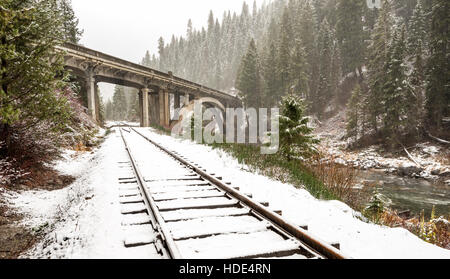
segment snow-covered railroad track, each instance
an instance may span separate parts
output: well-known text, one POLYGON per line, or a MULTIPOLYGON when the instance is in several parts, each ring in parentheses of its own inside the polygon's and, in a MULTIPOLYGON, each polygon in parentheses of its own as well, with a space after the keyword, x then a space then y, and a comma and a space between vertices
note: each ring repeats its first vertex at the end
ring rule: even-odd
POLYGON ((120 132, 126 147, 130 162, 120 162, 133 170, 133 177, 120 177, 122 188, 121 201, 123 214, 130 214, 129 222, 148 232, 148 235, 127 238, 124 245, 135 246, 154 244, 158 252, 165 258, 295 258, 299 259, 346 258, 339 250, 302 229, 286 221, 276 213, 266 208, 267 204, 263 205, 240 193, 237 187, 231 187, 222 181, 221 177, 214 176, 177 153, 168 150, 134 129, 121 128, 120 132))

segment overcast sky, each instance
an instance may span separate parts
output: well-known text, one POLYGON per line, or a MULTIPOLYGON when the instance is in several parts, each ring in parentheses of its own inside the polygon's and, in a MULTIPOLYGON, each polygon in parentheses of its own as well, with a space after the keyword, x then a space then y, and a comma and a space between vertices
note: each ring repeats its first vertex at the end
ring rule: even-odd
MULTIPOLYGON (((80 43, 87 47, 134 62, 139 64, 147 49, 152 53, 157 52, 157 40, 161 35, 167 43, 173 34, 177 36, 185 35, 187 28, 188 19, 192 19, 194 27, 198 29, 207 24, 208 15, 210 10, 221 20, 223 12, 229 10, 240 13, 244 0, 90 0, 72 0, 72 5, 76 15, 79 19, 79 27, 84 30, 80 43)), ((112 98, 113 85, 100 84, 100 90, 105 99, 112 98)), ((254 0, 246 0, 251 10, 254 0)), ((265 0, 256 0, 258 8, 265 0)))

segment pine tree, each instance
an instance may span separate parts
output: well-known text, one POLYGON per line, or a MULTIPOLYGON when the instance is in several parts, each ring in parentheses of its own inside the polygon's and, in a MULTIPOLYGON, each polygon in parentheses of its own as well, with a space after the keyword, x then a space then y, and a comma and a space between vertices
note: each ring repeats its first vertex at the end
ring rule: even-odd
POLYGON ((291 54, 292 36, 293 32, 292 27, 292 23, 289 17, 289 11, 286 7, 283 13, 281 25, 280 35, 278 49, 278 71, 280 78, 280 86, 281 91, 286 92, 290 91, 291 81, 290 65, 291 61, 291 54))
POLYGON ((295 156, 299 156, 302 158, 308 158, 316 152, 315 145, 319 142, 311 134, 313 129, 308 126, 309 119, 304 115, 305 109, 302 99, 298 96, 290 94, 282 98, 280 105, 281 110, 279 131, 280 141, 280 153, 290 161, 295 156))
POLYGON ((260 108, 261 106, 262 92, 260 72, 260 64, 257 51, 256 45, 253 39, 250 42, 247 52, 242 62, 240 69, 239 75, 237 79, 237 84, 236 88, 241 92, 244 102, 247 107, 251 107, 260 108))
POLYGON ((368 84, 370 89, 366 104, 365 105, 368 114, 367 116, 368 126, 375 131, 378 131, 378 122, 383 112, 382 102, 383 90, 383 86, 386 82, 386 75, 385 71, 388 58, 388 50, 392 35, 391 29, 393 25, 393 20, 391 12, 390 3, 388 0, 384 0, 382 6, 380 13, 371 36, 371 43, 368 49, 369 56, 368 63, 368 84))
POLYGON ((404 116, 407 115, 406 104, 411 100, 407 100, 408 91, 407 82, 405 59, 406 49, 404 35, 405 31, 405 27, 403 26, 402 30, 398 30, 394 33, 393 40, 388 53, 388 59, 385 70, 386 76, 386 81, 383 87, 383 100, 385 114, 384 119, 384 127, 388 143, 394 146, 401 140, 400 134, 405 124, 404 116))
POLYGON ((333 37, 332 32, 328 23, 325 18, 321 25, 319 33, 318 41, 319 55, 320 59, 319 70, 319 84, 315 102, 314 103, 315 107, 314 111, 318 113, 319 118, 322 118, 325 108, 332 96, 332 88, 331 71, 332 63, 333 41, 333 37))
POLYGON ((61 55, 55 54, 54 48, 59 42, 64 40, 64 19, 59 12, 55 1, 32 1, 4 0, 0 6, 0 40, 1 44, 0 51, 0 142, 6 144, 0 148, 0 156, 10 152, 11 142, 11 137, 14 131, 15 125, 21 122, 22 129, 34 127, 41 123, 47 123, 54 131, 64 128, 70 116, 70 111, 66 98, 59 93, 66 85, 60 77, 64 76, 63 65, 63 59, 61 55))
POLYGON ((70 0, 58 0, 58 8, 60 13, 63 20, 63 27, 62 25, 64 36, 64 40, 70 42, 74 43, 78 43, 83 32, 83 31, 78 28, 79 21, 76 17, 72 8, 70 0))
POLYGON ((347 137, 353 138, 355 142, 358 140, 359 133, 358 133, 361 125, 362 115, 361 107, 361 103, 362 95, 360 87, 358 83, 352 92, 352 95, 347 106, 348 110, 347 111, 347 124, 346 128, 347 132, 347 137))
POLYGON ((423 56, 422 45, 420 41, 416 47, 415 51, 415 55, 413 63, 413 70, 409 78, 409 83, 411 87, 408 93, 408 100, 407 104, 408 116, 408 133, 413 135, 419 137, 424 125, 424 120, 425 111, 424 113, 425 101, 425 70, 423 56))
POLYGON ((408 40, 407 44, 408 48, 408 53, 414 57, 416 52, 420 43, 421 46, 421 51, 425 51, 427 47, 426 43, 427 41, 427 36, 428 28, 427 19, 421 2, 423 1, 419 0, 415 8, 412 16, 409 22, 408 35, 408 40))
POLYGON ((403 18, 404 23, 408 22, 413 14, 413 11, 417 4, 418 0, 397 0, 392 2, 396 5, 394 7, 396 10, 397 15, 398 15, 403 18))
POLYGON ((300 40, 296 40, 291 61, 290 68, 290 72, 291 76, 290 79, 293 85, 293 93, 302 96, 302 98, 306 98, 309 87, 309 74, 307 73, 308 67, 309 69, 307 62, 305 49, 302 42, 300 40))
POLYGON ((113 104, 111 100, 108 100, 105 107, 105 116, 106 120, 114 120, 113 117, 113 104))
POLYGON ((265 53, 262 67, 263 69, 262 73, 264 82, 263 81, 264 87, 264 101, 263 103, 265 107, 269 107, 277 104, 281 95, 280 84, 278 77, 277 66, 277 57, 278 57, 276 48, 274 43, 271 43, 267 49, 265 53))
POLYGON ((151 59, 149 51, 146 51, 145 57, 143 59, 141 63, 142 65, 147 67, 151 67, 151 59))
POLYGON ((164 71, 166 70, 166 57, 164 48, 165 46, 164 40, 161 36, 158 41, 158 45, 159 61, 159 69, 157 70, 164 71))
POLYGON ((128 106, 127 113, 127 120, 132 121, 138 121, 140 117, 140 111, 138 94, 136 90, 133 90, 133 91, 129 93, 130 99, 129 97, 129 102, 127 102, 128 106))
POLYGON ((344 73, 355 72, 356 69, 361 75, 362 73, 361 67, 364 63, 365 51, 363 21, 363 16, 365 1, 355 0, 339 0, 337 7, 337 36, 339 41, 342 57, 342 69, 344 73))
POLYGON ((450 1, 444 0, 433 0, 433 5, 431 17, 430 44, 430 55, 427 66, 427 86, 426 90, 427 100, 426 105, 428 126, 434 130, 440 131, 442 128, 442 121, 443 117, 449 114, 450 96, 450 64, 448 59, 450 55, 449 51, 449 47, 450 36, 448 27, 450 22, 449 14, 450 10, 450 1))
POLYGON ((298 21, 297 25, 298 35, 303 45, 304 49, 306 53, 307 63, 307 68, 306 72, 309 73, 309 82, 308 86, 309 90, 307 94, 307 102, 310 103, 315 101, 316 95, 319 78, 319 67, 317 45, 317 26, 316 15, 315 10, 310 1, 301 1, 299 9, 300 9, 300 13, 298 17, 298 21))
POLYGON ((113 116, 114 120, 126 120, 127 112, 127 104, 124 89, 124 87, 120 86, 115 86, 115 91, 113 97, 113 116))
POLYGON ((335 32, 332 33, 332 34, 335 41, 334 42, 332 46, 331 69, 331 85, 332 95, 333 97, 337 97, 339 92, 339 86, 342 76, 342 69, 341 67, 342 63, 340 50, 337 41, 336 42, 335 32))

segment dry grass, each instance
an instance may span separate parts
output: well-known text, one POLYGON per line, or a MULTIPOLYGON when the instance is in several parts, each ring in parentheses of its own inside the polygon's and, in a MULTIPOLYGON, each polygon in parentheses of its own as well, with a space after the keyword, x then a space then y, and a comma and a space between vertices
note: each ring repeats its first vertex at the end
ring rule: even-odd
POLYGON ((447 151, 447 152, 442 153, 436 157, 436 161, 443 165, 450 165, 450 152, 447 151))
POLYGON ((92 150, 91 148, 86 146, 81 140, 80 142, 73 147, 74 152, 75 151, 82 152, 90 151, 92 150))
POLYGON ((339 165, 335 163, 333 158, 325 160, 323 155, 319 153, 311 159, 311 164, 309 168, 316 178, 318 178, 327 188, 331 192, 337 197, 355 209, 361 209, 361 198, 358 192, 354 187, 357 181, 357 170, 351 167, 339 165))
POLYGON ((450 229, 448 223, 445 223, 450 221, 448 217, 446 218, 436 218, 433 216, 431 216, 430 221, 425 221, 423 215, 419 218, 415 217, 410 219, 405 220, 398 215, 396 211, 391 210, 387 209, 381 214, 380 219, 380 223, 387 226, 392 227, 400 227, 404 228, 418 236, 425 241, 430 243, 441 247, 446 249, 450 249, 450 229))

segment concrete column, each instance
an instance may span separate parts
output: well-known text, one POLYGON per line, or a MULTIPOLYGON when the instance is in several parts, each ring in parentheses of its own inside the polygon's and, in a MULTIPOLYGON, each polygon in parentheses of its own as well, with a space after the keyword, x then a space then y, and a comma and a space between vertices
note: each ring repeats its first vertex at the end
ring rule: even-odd
POLYGON ((87 97, 88 101, 88 112, 91 117, 95 122, 97 118, 96 115, 95 94, 95 82, 94 73, 93 69, 89 68, 86 72, 87 75, 86 80, 87 97))
POLYGON ((143 100, 142 93, 140 90, 138 93, 139 109, 139 115, 140 123, 140 127, 143 127, 143 100))
POLYGON ((165 122, 165 118, 164 99, 165 91, 162 89, 160 89, 158 94, 159 104, 159 124, 160 126, 164 126, 165 122))
POLYGON ((149 97, 149 123, 151 124, 155 124, 155 120, 156 118, 155 114, 156 110, 155 96, 154 94, 150 94, 149 97))
POLYGON ((157 95, 156 93, 154 96, 154 117, 153 122, 154 120, 154 125, 160 125, 160 113, 159 96, 159 91, 157 95))
POLYGON ((170 108, 169 95, 168 91, 165 91, 164 94, 164 127, 168 128, 170 125, 170 108))
POLYGON ((174 108, 175 110, 180 108, 180 95, 177 93, 175 93, 174 96, 174 108))
POLYGON ((190 100, 189 99, 189 93, 185 93, 184 102, 184 106, 188 106, 190 100))
POLYGON ((144 88, 142 90, 141 88, 142 103, 142 107, 141 119, 142 117, 141 123, 141 127, 149 127, 149 108, 148 103, 149 105, 148 98, 149 88, 144 88))
POLYGON ((181 95, 177 93, 175 93, 174 96, 174 110, 173 119, 175 120, 179 120, 179 112, 181 108, 180 101, 181 95))

